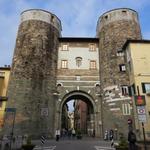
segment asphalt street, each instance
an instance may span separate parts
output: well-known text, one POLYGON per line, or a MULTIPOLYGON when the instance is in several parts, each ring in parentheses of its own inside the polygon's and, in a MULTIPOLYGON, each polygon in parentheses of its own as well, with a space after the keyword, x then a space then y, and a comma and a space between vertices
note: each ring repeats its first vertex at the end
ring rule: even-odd
POLYGON ((51 140, 45 141, 44 145, 43 143, 42 145, 40 141, 34 141, 35 145, 36 143, 36 148, 35 146, 34 150, 116 150, 113 148, 111 148, 110 143, 111 142, 101 141, 98 139, 94 139, 90 138, 92 139, 88 139, 76 140, 77 139, 71 140, 59 140, 57 143, 55 140, 51 140))

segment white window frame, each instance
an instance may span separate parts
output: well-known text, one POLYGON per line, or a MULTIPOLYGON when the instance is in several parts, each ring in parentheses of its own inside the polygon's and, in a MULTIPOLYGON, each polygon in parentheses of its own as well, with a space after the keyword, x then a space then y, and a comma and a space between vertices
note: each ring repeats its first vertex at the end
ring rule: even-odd
POLYGON ((69 49, 69 45, 67 44, 62 44, 62 51, 68 51, 69 49))
POLYGON ((126 70, 126 68, 125 64, 120 64, 119 66, 120 72, 125 72, 126 70))
POLYGON ((142 84, 142 92, 145 93, 150 94, 150 82, 144 82, 140 83, 142 84))
POLYGON ((96 44, 92 43, 90 44, 89 45, 89 51, 95 52, 96 50, 96 44))
POLYGON ((117 56, 121 56, 119 57, 124 56, 124 52, 120 51, 118 51, 117 54, 117 56))
POLYGON ((97 67, 97 65, 96 60, 90 60, 90 69, 96 69, 97 67))
POLYGON ((122 95, 129 95, 129 90, 127 85, 122 85, 121 88, 122 95))
POLYGON ((129 103, 125 103, 123 104, 122 105, 122 111, 123 115, 131 115, 131 107, 129 103))
POLYGON ((63 69, 67 69, 68 67, 68 60, 61 60, 61 68, 63 69))
POLYGON ((79 81, 81 80, 81 76, 80 75, 76 75, 76 80, 79 81))
POLYGON ((146 93, 150 93, 150 83, 146 83, 144 84, 146 93))

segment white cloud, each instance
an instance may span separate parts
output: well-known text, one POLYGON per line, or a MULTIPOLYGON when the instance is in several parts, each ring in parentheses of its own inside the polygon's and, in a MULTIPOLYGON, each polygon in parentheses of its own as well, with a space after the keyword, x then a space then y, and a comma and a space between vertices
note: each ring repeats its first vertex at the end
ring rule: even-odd
MULTIPOLYGON (((102 15, 105 11, 109 11, 111 9, 123 7, 128 7, 134 9, 136 9, 139 13, 140 11, 144 12, 144 8, 148 5, 150 5, 150 1, 146 0, 85 0, 44 0, 46 1, 40 0, 5 0, 0 0, 0 20, 1 18, 0 31, 1 38, 0 43, 0 66, 11 63, 12 56, 15 44, 16 34, 18 28, 20 17, 20 13, 25 10, 27 9, 36 8, 44 9, 54 13, 56 15, 57 15, 62 22, 63 28, 63 36, 87 36, 94 37, 96 34, 96 27, 97 21, 100 15, 102 15)), ((149 37, 149 33, 150 31, 144 31, 146 37, 149 37)))

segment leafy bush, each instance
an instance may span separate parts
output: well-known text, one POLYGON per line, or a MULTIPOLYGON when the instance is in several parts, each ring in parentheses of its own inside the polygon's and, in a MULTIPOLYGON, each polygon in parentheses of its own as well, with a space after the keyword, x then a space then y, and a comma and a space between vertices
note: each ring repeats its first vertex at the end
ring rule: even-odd
POLYGON ((77 135, 81 135, 81 130, 77 130, 76 133, 77 135))
POLYGON ((124 136, 123 133, 120 133, 119 144, 115 147, 118 148, 123 148, 128 149, 128 144, 127 140, 124 136))
POLYGON ((81 130, 77 130, 76 133, 76 135, 77 139, 81 139, 82 137, 82 135, 81 130))
POLYGON ((22 147, 23 150, 34 150, 32 149, 36 146, 33 144, 32 143, 31 136, 28 136, 26 140, 26 144, 23 144, 22 147))
POLYGON ((27 145, 31 145, 32 141, 31 143, 31 136, 28 136, 27 139, 27 145))

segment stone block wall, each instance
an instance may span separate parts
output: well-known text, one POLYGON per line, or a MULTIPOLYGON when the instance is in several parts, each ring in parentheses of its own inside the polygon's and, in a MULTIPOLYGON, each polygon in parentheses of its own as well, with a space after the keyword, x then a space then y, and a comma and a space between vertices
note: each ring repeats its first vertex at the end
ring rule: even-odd
MULTIPOLYGON (((47 12, 40 10, 29 10, 28 12, 29 18, 23 19, 19 27, 15 50, 13 60, 11 72, 10 81, 8 89, 8 94, 9 99, 6 107, 12 107, 16 108, 16 118, 15 123, 14 134, 21 135, 28 134, 34 137, 38 137, 45 134, 52 137, 54 129, 55 113, 55 100, 53 96, 53 91, 55 91, 56 85, 57 62, 58 52, 58 37, 60 36, 60 32, 58 28, 50 22, 46 22, 42 17, 44 16, 48 16, 50 21, 51 14, 47 12)), ((13 125, 6 121, 5 127, 7 128, 8 135, 10 132, 7 127, 13 125)), ((25 18, 27 12, 22 13, 22 18, 25 18)), ((53 16, 56 21, 57 17, 53 16)))
POLYGON ((127 119, 133 117, 132 111, 132 107, 129 108, 131 112, 131 114, 125 115, 123 113, 123 108, 124 104, 130 105, 131 104, 131 100, 128 94, 126 95, 122 95, 121 86, 124 85, 129 85, 129 79, 128 75, 126 71, 120 71, 119 65, 124 64, 125 64, 124 60, 124 56, 119 56, 116 54, 120 51, 123 55, 122 47, 127 39, 141 39, 141 33, 137 14, 134 10, 128 9, 117 9, 105 13, 105 14, 101 16, 98 22, 97 36, 99 36, 99 49, 100 53, 99 57, 100 61, 100 74, 101 88, 101 92, 103 96, 103 108, 102 112, 103 116, 103 124, 104 130, 117 129, 119 133, 120 132, 124 132, 125 134, 128 129, 127 119))

